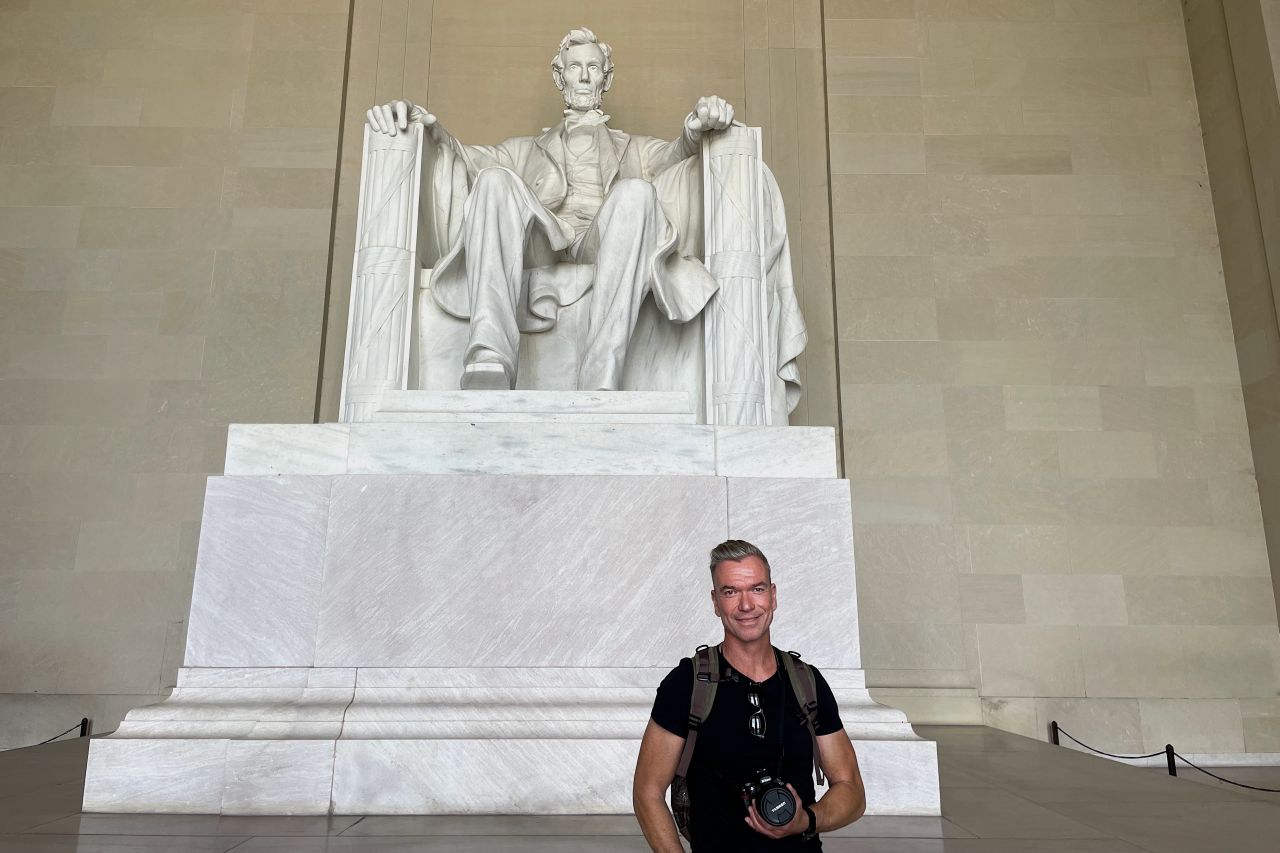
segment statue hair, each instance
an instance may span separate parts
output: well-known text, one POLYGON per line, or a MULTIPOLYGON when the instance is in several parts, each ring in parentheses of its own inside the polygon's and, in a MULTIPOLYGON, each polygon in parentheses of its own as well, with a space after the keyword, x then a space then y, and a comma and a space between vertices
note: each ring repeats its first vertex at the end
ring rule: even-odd
POLYGON ((755 557, 761 560, 766 570, 767 576, 771 577, 771 569, 768 559, 758 547, 751 543, 744 540, 727 540, 714 547, 710 553, 710 569, 713 575, 716 567, 722 562, 735 561, 740 561, 749 557, 755 557))
POLYGON ((610 45, 600 41, 591 29, 584 27, 572 29, 562 38, 553 58, 552 67, 553 79, 558 90, 563 90, 564 86, 563 72, 564 68, 562 54, 566 49, 575 45, 586 44, 596 44, 603 53, 604 61, 603 72, 605 80, 604 90, 608 91, 612 82, 613 62, 611 57, 612 49, 610 45))

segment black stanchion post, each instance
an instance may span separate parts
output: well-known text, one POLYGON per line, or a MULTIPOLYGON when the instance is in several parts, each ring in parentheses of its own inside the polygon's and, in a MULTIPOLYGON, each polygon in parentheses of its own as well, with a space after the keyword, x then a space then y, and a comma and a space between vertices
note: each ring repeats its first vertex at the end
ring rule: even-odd
POLYGON ((1060 745, 1059 727, 1057 721, 1055 720, 1049 723, 1050 742, 1054 745, 1060 745))
POLYGON ((1165 750, 1168 772, 1170 776, 1177 776, 1174 747, 1170 744, 1166 744, 1165 750))
POLYGON ((89 733, 90 722, 88 717, 84 717, 80 722, 80 737, 87 737, 89 733))

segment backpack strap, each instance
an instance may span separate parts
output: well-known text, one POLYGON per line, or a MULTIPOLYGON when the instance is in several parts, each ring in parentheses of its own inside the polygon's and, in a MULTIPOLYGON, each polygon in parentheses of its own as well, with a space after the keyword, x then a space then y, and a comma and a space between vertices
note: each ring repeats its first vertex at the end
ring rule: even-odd
POLYGON ((720 675, 720 657, 716 648, 703 645, 696 650, 694 658, 694 679, 688 721, 688 732, 680 757, 676 775, 683 778, 687 775, 696 743, 699 728, 709 715, 713 705, 720 675))
POLYGON ((818 708, 816 680, 812 668, 800 659, 800 655, 794 652, 787 652, 779 655, 787 674, 788 679, 800 705, 805 726, 811 735, 814 769, 818 784, 825 784, 825 779, 821 765, 816 731, 818 708))

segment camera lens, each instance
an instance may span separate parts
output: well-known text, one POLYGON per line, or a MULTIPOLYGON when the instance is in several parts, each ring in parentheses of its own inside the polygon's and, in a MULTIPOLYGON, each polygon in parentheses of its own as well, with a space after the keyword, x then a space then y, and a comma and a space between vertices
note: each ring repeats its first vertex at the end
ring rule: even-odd
POLYGON ((783 826, 792 820, 796 812, 796 803, 794 798, 786 788, 774 786, 769 788, 762 793, 758 801, 758 809, 763 820, 774 826, 783 826))

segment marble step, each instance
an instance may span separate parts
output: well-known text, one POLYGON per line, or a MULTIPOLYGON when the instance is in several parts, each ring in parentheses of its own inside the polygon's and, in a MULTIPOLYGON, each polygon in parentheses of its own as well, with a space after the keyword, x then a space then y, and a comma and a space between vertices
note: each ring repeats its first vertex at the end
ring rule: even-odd
MULTIPOLYGON (((140 740, 101 738, 91 743, 83 805, 84 812, 197 813, 235 815, 410 814, 414 815, 537 814, 626 814, 632 810, 631 778, 640 737, 534 737, 518 738, 460 738, 265 740, 155 738, 140 740)), ((927 740, 865 739, 854 738, 860 766, 867 783, 867 814, 939 815, 936 743, 927 740)))
POLYGON ((461 474, 606 475, 665 475, 795 478, 833 478, 837 477, 835 430, 825 427, 735 427, 680 423, 472 422, 309 424, 231 424, 224 472, 228 475, 461 474))
POLYGON ((599 392, 518 390, 514 391, 420 391, 385 391, 373 419, 377 422, 524 423, 669 423, 696 424, 697 420, 689 394, 685 392, 599 392))

